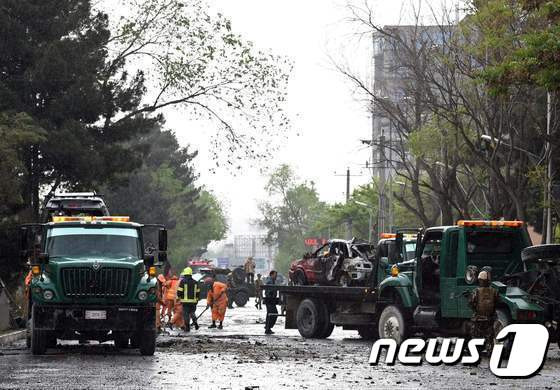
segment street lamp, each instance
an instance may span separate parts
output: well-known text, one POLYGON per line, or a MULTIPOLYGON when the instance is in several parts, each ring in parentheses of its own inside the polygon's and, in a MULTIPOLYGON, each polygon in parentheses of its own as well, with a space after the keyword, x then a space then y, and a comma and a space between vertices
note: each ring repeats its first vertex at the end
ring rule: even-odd
POLYGON ((372 234, 373 212, 373 208, 370 205, 360 201, 354 200, 354 204, 355 203, 364 207, 368 209, 369 217, 368 239, 368 243, 369 241, 371 244, 372 234))
MULTIPOLYGON (((430 197, 437 203, 440 210, 440 225, 443 225, 443 209, 440 203, 438 198, 434 195, 426 192, 420 191, 418 191, 422 194, 430 197)), ((401 181, 395 181, 394 183, 406 188, 406 183, 405 183, 401 181)))

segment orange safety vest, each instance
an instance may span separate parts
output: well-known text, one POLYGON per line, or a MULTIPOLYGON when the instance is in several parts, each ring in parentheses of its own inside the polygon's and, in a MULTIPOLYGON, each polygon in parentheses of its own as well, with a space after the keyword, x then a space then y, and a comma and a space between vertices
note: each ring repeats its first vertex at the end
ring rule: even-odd
POLYGON ((165 294, 165 299, 168 300, 175 300, 177 297, 177 289, 179 285, 180 280, 179 279, 175 277, 176 278, 172 278, 166 282, 166 286, 167 288, 165 294))

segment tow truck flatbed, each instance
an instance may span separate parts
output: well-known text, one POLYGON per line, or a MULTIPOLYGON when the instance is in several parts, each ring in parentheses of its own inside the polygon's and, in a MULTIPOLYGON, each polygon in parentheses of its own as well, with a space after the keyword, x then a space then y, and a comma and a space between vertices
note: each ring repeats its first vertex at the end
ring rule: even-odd
POLYGON ((299 296, 312 297, 324 299, 333 298, 343 298, 347 300, 358 301, 374 301, 376 297, 376 290, 369 287, 351 287, 329 286, 308 286, 270 285, 262 285, 263 289, 266 290, 278 291, 281 296, 299 296))

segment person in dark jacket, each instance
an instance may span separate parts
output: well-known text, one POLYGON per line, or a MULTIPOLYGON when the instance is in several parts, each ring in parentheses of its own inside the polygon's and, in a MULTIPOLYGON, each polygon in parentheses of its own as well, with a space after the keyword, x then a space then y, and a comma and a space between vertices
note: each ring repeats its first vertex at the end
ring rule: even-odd
POLYGON ((186 332, 190 332, 190 323, 191 319, 196 330, 200 329, 196 318, 196 309, 200 295, 200 288, 199 283, 192 278, 192 268, 186 267, 181 274, 181 279, 177 291, 177 295, 182 304, 183 309, 184 329, 186 332))
MULTIPOLYGON (((273 334, 272 327, 276 324, 278 314, 277 305, 279 302, 278 295, 277 291, 266 290, 263 302, 264 302, 267 310, 265 325, 265 334, 273 334)), ((266 281, 266 285, 275 285, 277 280, 277 272, 273 270, 270 272, 268 280, 266 281)))

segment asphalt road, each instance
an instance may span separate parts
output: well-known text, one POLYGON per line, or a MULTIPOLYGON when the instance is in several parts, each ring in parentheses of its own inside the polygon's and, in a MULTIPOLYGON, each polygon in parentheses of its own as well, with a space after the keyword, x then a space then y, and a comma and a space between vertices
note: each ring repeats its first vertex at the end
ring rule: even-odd
POLYGON ((152 357, 141 357, 137 350, 116 351, 112 343, 81 345, 71 342, 49 350, 46 356, 33 357, 26 348, 23 341, 0 350, 0 389, 99 389, 108 387, 127 389, 149 388, 228 389, 294 389, 393 388, 397 387, 414 388, 422 387, 427 388, 556 388, 560 387, 560 352, 556 346, 552 346, 543 369, 538 375, 526 380, 506 380, 495 377, 488 369, 488 360, 483 360, 479 366, 432 366, 427 364, 417 367, 399 365, 389 366, 382 364, 375 367, 368 364, 371 344, 358 338, 356 332, 337 329, 328 340, 304 340, 296 330, 284 330, 282 317, 275 328, 276 334, 265 337, 263 323, 265 312, 257 310, 249 304, 246 308, 236 308, 227 312, 224 330, 207 329, 210 320, 208 312, 201 319, 202 328, 187 336, 173 332, 159 337, 157 353, 152 357))

